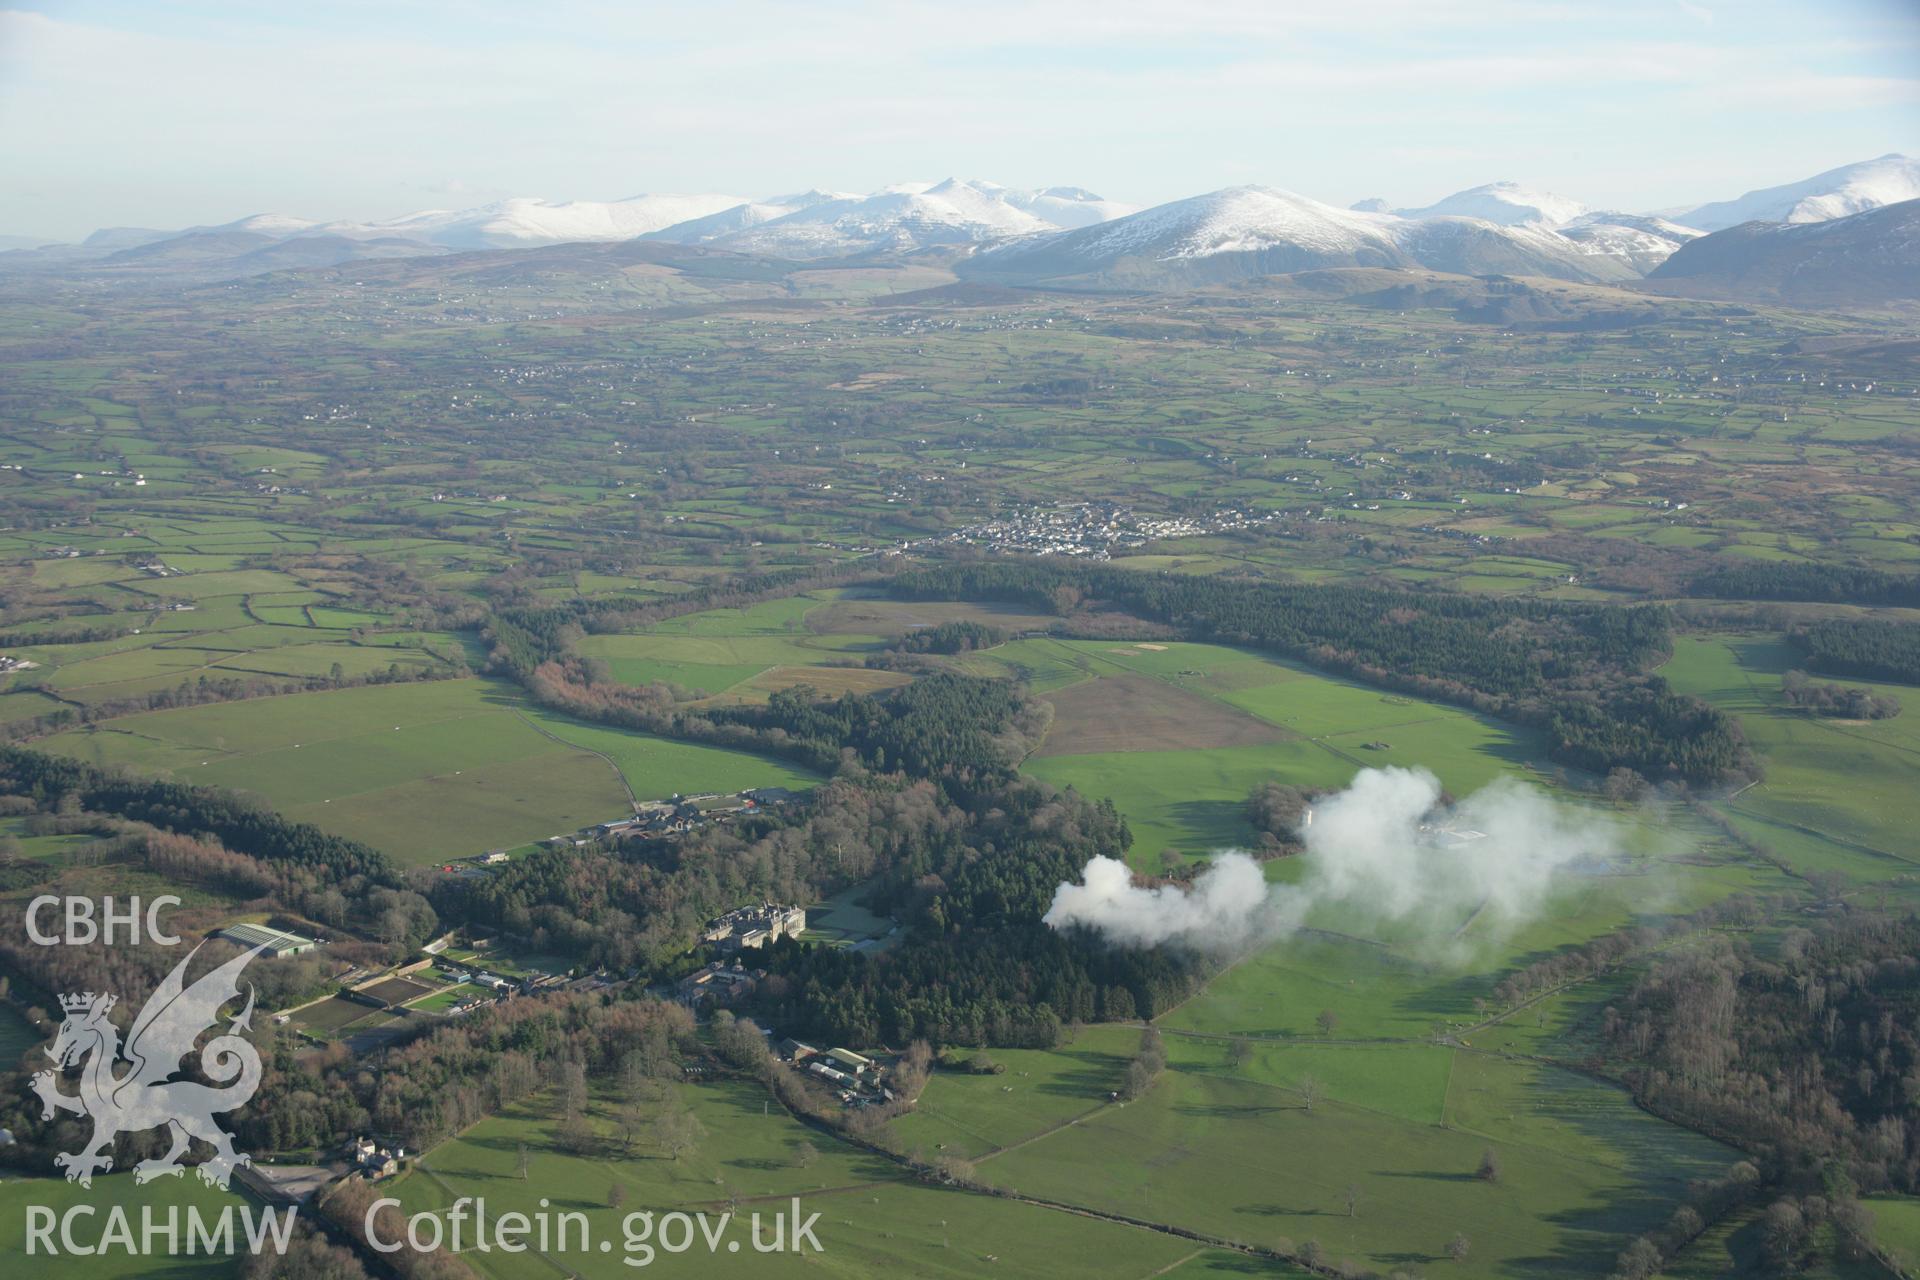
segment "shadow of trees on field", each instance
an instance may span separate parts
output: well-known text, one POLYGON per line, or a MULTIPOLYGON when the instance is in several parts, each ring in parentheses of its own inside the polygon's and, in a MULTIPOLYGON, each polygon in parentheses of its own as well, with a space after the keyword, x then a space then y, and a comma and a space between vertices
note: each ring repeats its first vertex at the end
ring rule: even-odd
POLYGON ((1254 841, 1255 834, 1246 817, 1244 802, 1229 800, 1191 800, 1178 802, 1169 807, 1168 812, 1187 836, 1188 843, 1193 846, 1180 851, 1191 857, 1206 857, 1217 848, 1227 846, 1246 847, 1254 841))

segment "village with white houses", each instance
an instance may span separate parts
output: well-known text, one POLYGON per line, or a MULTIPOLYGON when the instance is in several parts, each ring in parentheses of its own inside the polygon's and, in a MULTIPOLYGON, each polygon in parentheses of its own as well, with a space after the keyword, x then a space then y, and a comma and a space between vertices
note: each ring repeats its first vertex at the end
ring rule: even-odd
POLYGON ((1285 512, 1256 513, 1226 508, 1201 517, 1146 517, 1116 503, 1090 503, 1022 507, 1007 516, 899 545, 902 552, 920 551, 942 545, 969 544, 1000 552, 1108 560, 1115 549, 1136 549, 1160 540, 1194 537, 1260 527, 1284 518, 1285 512))

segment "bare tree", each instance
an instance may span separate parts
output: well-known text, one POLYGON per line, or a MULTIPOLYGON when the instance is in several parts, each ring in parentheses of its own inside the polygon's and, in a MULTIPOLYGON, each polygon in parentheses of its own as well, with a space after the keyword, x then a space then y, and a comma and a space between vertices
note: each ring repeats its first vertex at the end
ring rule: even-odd
POLYGON ((584 1115, 578 1111, 570 1111, 560 1122, 555 1131, 556 1140, 563 1149, 575 1155, 584 1155, 592 1150, 595 1142, 594 1131, 584 1115))
POLYGON ((667 1158, 677 1161, 680 1156, 695 1146, 703 1132, 703 1125, 689 1112, 676 1108, 665 1110, 656 1120, 654 1129, 656 1144, 667 1158))

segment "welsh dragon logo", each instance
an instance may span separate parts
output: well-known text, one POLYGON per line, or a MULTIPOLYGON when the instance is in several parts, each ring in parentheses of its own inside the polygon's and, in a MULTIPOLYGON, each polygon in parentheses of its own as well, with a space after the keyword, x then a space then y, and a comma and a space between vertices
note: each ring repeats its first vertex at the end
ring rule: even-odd
POLYGON ((55 1155, 68 1180, 89 1188, 94 1174, 112 1168, 111 1149, 117 1134, 165 1127, 171 1131, 172 1147, 159 1158, 140 1161, 133 1170, 136 1184, 184 1172, 179 1160, 195 1137, 215 1148, 215 1155, 197 1168, 201 1179, 225 1189, 235 1166, 252 1162, 247 1155, 234 1152, 230 1138, 211 1117, 243 1106, 259 1087, 262 1071, 259 1054, 240 1034, 249 1028, 254 996, 249 986, 245 1007, 232 1018, 229 1030, 210 1039, 200 1050, 200 1070, 217 1085, 172 1079, 202 1033, 217 1025, 222 1007, 239 996, 238 975, 263 948, 247 951, 186 986, 185 973, 197 947, 163 981, 135 1018, 124 1045, 108 1016, 118 997, 90 992, 60 996, 65 1017, 48 1052, 58 1066, 37 1072, 31 1082, 49 1120, 62 1110, 94 1120, 92 1137, 80 1151, 55 1155), (60 1091, 61 1072, 83 1064, 77 1096, 60 1091))

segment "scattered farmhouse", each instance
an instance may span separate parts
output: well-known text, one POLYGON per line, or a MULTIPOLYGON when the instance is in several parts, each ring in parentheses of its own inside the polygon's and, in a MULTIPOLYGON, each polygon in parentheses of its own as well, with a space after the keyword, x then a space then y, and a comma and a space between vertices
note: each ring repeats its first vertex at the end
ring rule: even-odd
POLYGON ((894 1102, 896 1094, 887 1086, 888 1071, 878 1060, 841 1047, 822 1050, 788 1037, 775 1044, 775 1054, 792 1069, 809 1076, 831 1088, 843 1106, 854 1109, 894 1102))
POLYGON ((369 1180, 379 1180, 398 1172, 400 1163, 405 1157, 405 1147, 386 1147, 376 1143, 374 1139, 362 1136, 353 1144, 350 1153, 355 1168, 369 1180))

